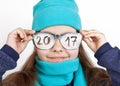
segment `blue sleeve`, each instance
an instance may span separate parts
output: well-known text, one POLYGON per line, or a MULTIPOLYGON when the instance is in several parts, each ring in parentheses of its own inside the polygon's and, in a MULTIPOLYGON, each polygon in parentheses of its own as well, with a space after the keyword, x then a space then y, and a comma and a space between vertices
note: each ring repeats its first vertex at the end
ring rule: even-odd
POLYGON ((0 51, 0 80, 2 80, 2 76, 5 72, 6 71, 12 69, 16 67, 16 62, 18 59, 19 58, 19 54, 13 49, 9 46, 8 45, 4 45, 0 51))
POLYGON ((120 86, 120 50, 116 47, 112 48, 114 47, 110 47, 112 46, 108 43, 105 43, 104 45, 99 48, 95 54, 95 56, 98 60, 98 64, 106 68, 108 72, 111 77, 113 86, 120 86))

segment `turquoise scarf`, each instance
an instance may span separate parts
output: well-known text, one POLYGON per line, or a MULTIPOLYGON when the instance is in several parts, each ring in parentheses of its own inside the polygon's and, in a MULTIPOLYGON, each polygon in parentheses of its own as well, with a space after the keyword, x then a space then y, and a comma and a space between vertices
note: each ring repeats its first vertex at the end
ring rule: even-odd
POLYGON ((68 60, 61 62, 56 63, 50 62, 41 61, 37 56, 36 59, 36 65, 35 65, 37 72, 36 72, 38 76, 38 81, 35 82, 35 86, 65 86, 71 83, 73 79, 73 86, 87 86, 86 83, 85 77, 84 76, 84 72, 83 72, 81 64, 79 63, 79 59, 77 58, 73 60, 68 60))

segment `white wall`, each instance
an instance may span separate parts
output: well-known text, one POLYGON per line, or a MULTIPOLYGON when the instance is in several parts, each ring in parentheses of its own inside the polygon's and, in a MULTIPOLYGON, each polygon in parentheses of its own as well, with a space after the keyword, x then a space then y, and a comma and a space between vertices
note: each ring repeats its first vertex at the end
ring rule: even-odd
MULTIPOLYGON (((96 29, 102 32, 106 35, 107 40, 111 43, 112 46, 116 46, 120 47, 120 43, 119 36, 120 36, 119 32, 120 24, 119 25, 120 19, 120 14, 119 10, 120 6, 119 4, 120 4, 119 0, 76 0, 77 3, 80 9, 80 14, 82 22, 83 28, 84 29, 96 29)), ((0 48, 5 44, 7 37, 8 33, 14 29, 18 27, 21 27, 27 29, 31 29, 32 21, 32 10, 33 5, 37 3, 40 0, 0 0, 0 48)), ((32 42, 31 41, 25 50, 20 56, 21 57, 18 61, 18 65, 15 70, 9 71, 4 75, 6 75, 12 72, 20 69, 23 64, 26 60, 29 55, 30 52, 32 52, 32 48, 33 48, 32 42)), ((96 65, 96 59, 94 59, 94 54, 87 46, 86 48, 88 52, 88 53, 91 57, 95 63, 96 65)))

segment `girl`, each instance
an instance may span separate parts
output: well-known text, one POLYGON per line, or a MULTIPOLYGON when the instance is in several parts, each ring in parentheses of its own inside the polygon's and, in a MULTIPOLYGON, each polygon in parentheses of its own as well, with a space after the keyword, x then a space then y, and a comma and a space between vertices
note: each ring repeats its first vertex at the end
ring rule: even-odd
MULTIPOLYGON (((89 31, 81 30, 81 23, 79 15, 77 6, 74 0, 41 0, 41 1, 37 3, 34 7, 33 15, 34 15, 33 21, 33 25, 32 29, 36 31, 35 35, 33 30, 29 30, 31 31, 27 31, 23 29, 17 29, 10 34, 9 33, 8 39, 6 44, 12 48, 19 54, 24 50, 29 40, 33 38, 34 46, 35 44, 34 51, 22 69, 18 72, 16 72, 3 79, 1 85, 4 86, 111 86, 111 79, 106 71, 100 68, 95 67, 90 61, 87 56, 81 43, 82 37, 80 33, 83 35, 83 39, 93 51, 97 53, 101 46, 105 46, 103 45, 107 43, 106 42, 104 35, 98 32, 94 31, 95 30, 89 31), (91 42, 89 39, 90 37, 92 40, 91 42)), ((117 82, 116 78, 111 78, 114 79, 112 80, 117 82)), ((110 73, 108 73, 112 76, 114 74, 110 73)), ((99 58, 101 63, 102 62, 100 58, 99 58)), ((112 71, 110 70, 108 69, 108 71, 112 71)))

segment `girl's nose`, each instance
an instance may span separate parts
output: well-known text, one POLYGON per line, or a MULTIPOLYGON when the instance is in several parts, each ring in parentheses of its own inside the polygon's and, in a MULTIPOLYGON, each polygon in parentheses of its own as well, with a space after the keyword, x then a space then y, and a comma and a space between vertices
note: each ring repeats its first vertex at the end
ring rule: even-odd
POLYGON ((61 44, 59 39, 57 39, 53 47, 51 48, 53 52, 63 52, 64 49, 62 45, 61 44))

